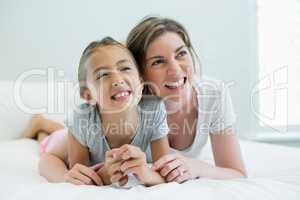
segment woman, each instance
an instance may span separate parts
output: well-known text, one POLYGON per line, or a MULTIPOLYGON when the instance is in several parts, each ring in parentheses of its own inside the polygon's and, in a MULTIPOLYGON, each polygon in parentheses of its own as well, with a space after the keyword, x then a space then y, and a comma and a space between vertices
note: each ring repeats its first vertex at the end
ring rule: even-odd
POLYGON ((239 178, 246 177, 246 172, 241 156, 239 144, 233 129, 235 118, 230 97, 224 85, 215 81, 201 79, 197 80, 194 74, 196 70, 195 54, 188 34, 182 25, 171 19, 156 17, 147 17, 134 27, 129 34, 127 40, 127 46, 132 52, 139 66, 145 80, 149 84, 145 92, 155 94, 163 99, 168 113, 167 119, 170 130, 168 137, 170 146, 177 151, 173 154, 166 155, 154 163, 154 168, 169 182, 173 181, 180 182, 199 177, 203 177, 219 179, 239 178), (196 159, 206 142, 209 134, 210 138, 216 167, 200 160, 196 159))

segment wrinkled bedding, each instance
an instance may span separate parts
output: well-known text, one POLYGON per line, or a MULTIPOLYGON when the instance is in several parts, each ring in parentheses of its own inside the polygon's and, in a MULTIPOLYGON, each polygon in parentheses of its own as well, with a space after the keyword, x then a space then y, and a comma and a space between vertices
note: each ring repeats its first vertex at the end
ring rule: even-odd
MULTIPOLYGON (((264 200, 269 199, 296 200, 300 200, 300 148, 292 148, 253 142, 241 141, 241 147, 244 159, 249 175, 249 179, 219 180, 203 179, 192 180, 181 184, 173 183, 163 184, 148 188, 140 185, 127 189, 117 189, 111 186, 98 187, 94 186, 76 186, 66 183, 53 184, 48 182, 38 174, 39 151, 37 142, 25 138, 20 140, 5 141, 0 143, 0 200, 13 200, 18 199, 27 200, 38 200, 69 199, 75 200, 86 199, 90 200, 109 199, 128 199, 132 200, 136 199, 140 200, 147 199, 204 199, 208 200, 213 199, 220 199, 224 200, 235 199, 260 199, 264 200)), ((213 163, 212 154, 208 143, 199 158, 211 163, 213 163)))

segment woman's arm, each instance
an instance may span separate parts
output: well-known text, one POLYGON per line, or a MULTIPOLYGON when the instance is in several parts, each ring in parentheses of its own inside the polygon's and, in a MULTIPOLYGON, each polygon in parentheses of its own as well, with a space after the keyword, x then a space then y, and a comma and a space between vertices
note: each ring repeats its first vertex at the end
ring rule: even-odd
POLYGON ((211 166, 207 164, 205 166, 203 163, 203 168, 207 169, 206 173, 199 173, 200 177, 208 177, 221 179, 236 178, 240 178, 247 177, 246 169, 243 162, 239 144, 237 137, 234 133, 233 129, 229 128, 222 131, 210 134, 211 143, 216 167, 211 166))
POLYGON ((242 160, 239 146, 238 141, 232 129, 226 129, 222 131, 210 135, 214 157, 216 166, 206 163, 197 159, 185 157, 178 153, 166 155, 164 156, 154 163, 153 170, 159 170, 161 175, 165 177, 166 181, 169 182, 175 181, 179 183, 190 179, 201 177, 221 179, 243 178, 247 177, 246 171, 243 164, 242 160))

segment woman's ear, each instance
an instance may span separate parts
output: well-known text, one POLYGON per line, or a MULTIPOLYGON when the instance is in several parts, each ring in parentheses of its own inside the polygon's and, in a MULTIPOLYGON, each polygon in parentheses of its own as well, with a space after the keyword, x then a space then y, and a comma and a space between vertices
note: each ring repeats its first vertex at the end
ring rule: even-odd
POLYGON ((144 84, 144 80, 140 75, 140 79, 139 77, 141 84, 144 84))

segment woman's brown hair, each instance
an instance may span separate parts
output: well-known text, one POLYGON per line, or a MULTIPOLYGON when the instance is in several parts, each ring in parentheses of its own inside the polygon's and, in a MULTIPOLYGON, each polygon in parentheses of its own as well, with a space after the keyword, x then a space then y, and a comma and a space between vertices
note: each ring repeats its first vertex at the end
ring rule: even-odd
POLYGON ((127 47, 132 53, 138 65, 140 73, 143 74, 145 64, 144 62, 147 50, 152 41, 153 41, 160 36, 167 32, 173 32, 178 34, 181 38, 185 44, 189 51, 192 57, 193 61, 193 69, 196 74, 201 70, 196 69, 196 58, 198 63, 200 63, 197 55, 195 52, 188 34, 184 27, 178 22, 172 19, 153 16, 147 16, 139 23, 134 27, 128 35, 126 42, 127 47))

